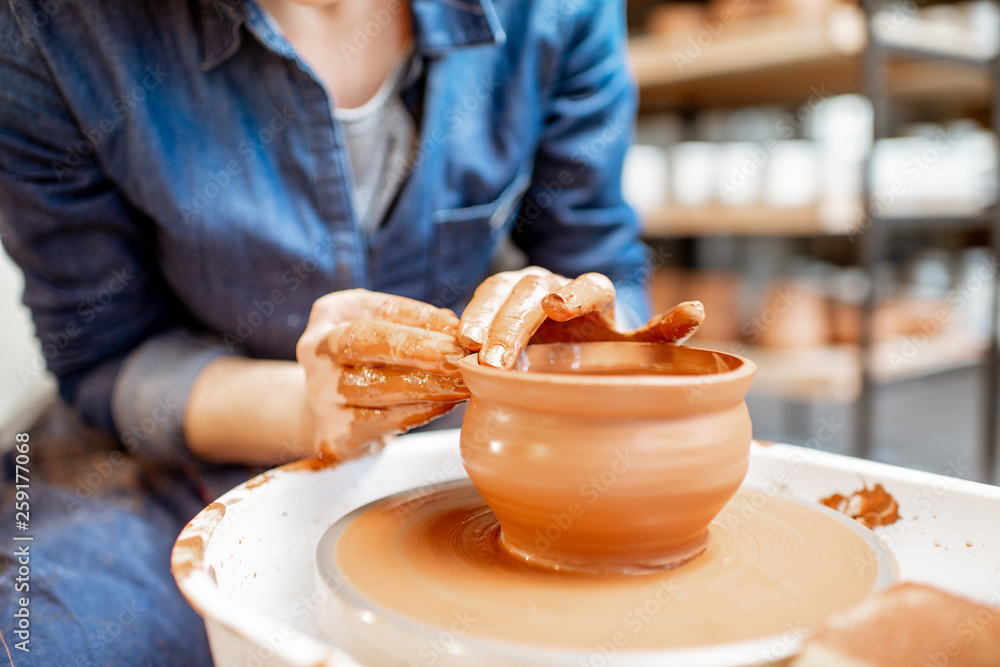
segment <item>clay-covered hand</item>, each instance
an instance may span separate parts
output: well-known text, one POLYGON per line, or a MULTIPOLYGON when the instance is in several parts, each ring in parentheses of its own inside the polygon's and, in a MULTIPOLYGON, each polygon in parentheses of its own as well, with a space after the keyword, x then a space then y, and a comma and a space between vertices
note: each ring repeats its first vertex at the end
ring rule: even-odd
POLYGON ((692 335, 704 320, 705 312, 701 302, 684 302, 635 330, 622 330, 615 323, 615 288, 610 279, 600 273, 588 273, 571 280, 538 267, 529 267, 522 270, 497 274, 485 280, 476 290, 461 319, 458 340, 469 351, 478 351, 480 363, 499 368, 511 369, 528 343, 619 341, 682 343, 692 335))
POLYGON ((306 329, 297 344, 297 359, 305 369, 308 404, 311 410, 313 436, 319 456, 341 460, 362 455, 381 447, 383 436, 403 432, 444 414, 470 396, 460 377, 457 363, 465 353, 456 338, 459 320, 453 312, 410 299, 357 289, 331 293, 315 301, 306 329))

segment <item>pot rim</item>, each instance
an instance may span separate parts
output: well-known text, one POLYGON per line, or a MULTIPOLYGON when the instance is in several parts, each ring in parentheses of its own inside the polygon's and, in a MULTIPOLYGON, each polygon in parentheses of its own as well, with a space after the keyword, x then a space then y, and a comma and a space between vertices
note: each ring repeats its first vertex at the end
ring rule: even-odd
POLYGON ((728 371, 681 375, 655 374, 607 374, 528 372, 501 369, 481 364, 478 359, 478 353, 470 354, 459 361, 460 370, 496 380, 508 381, 516 377, 518 382, 524 383, 580 387, 679 387, 703 385, 707 382, 734 382, 753 377, 756 371, 756 365, 752 360, 738 355, 711 349, 671 344, 627 341, 617 342, 600 341, 575 343, 548 343, 529 345, 534 348, 558 347, 570 345, 579 347, 624 346, 649 349, 669 346, 674 349, 713 355, 739 362, 738 366, 728 371))

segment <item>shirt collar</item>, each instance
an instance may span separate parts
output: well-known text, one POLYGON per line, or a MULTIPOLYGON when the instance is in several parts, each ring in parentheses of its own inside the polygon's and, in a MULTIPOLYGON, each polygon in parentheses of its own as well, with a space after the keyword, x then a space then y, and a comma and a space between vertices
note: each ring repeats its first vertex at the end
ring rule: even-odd
MULTIPOLYGON (((410 0, 413 17, 415 52, 436 55, 457 48, 492 43, 503 43, 506 37, 492 0, 410 0)), ((240 28, 247 20, 245 0, 198 0, 198 12, 201 52, 201 67, 205 72, 225 62, 239 48, 241 36, 240 28)))

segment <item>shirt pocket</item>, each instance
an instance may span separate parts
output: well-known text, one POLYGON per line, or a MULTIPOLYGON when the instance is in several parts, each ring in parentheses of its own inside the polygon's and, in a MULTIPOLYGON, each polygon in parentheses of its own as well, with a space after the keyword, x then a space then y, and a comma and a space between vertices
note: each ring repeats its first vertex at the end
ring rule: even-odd
POLYGON ((431 305, 461 310, 471 297, 472 293, 488 272, 493 252, 501 238, 508 232, 510 225, 531 182, 531 169, 523 169, 498 197, 489 203, 466 207, 440 210, 433 213, 434 239, 431 270, 432 276, 431 305))

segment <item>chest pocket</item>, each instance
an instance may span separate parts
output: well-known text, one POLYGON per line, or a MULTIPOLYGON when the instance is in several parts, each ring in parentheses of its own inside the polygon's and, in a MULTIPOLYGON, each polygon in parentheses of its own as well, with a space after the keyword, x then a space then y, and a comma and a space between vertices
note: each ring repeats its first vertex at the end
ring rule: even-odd
POLYGON ((437 211, 433 214, 434 232, 431 303, 436 306, 462 310, 475 288, 487 274, 493 253, 502 237, 509 231, 510 225, 531 182, 531 168, 524 168, 494 201, 485 204, 437 211))

